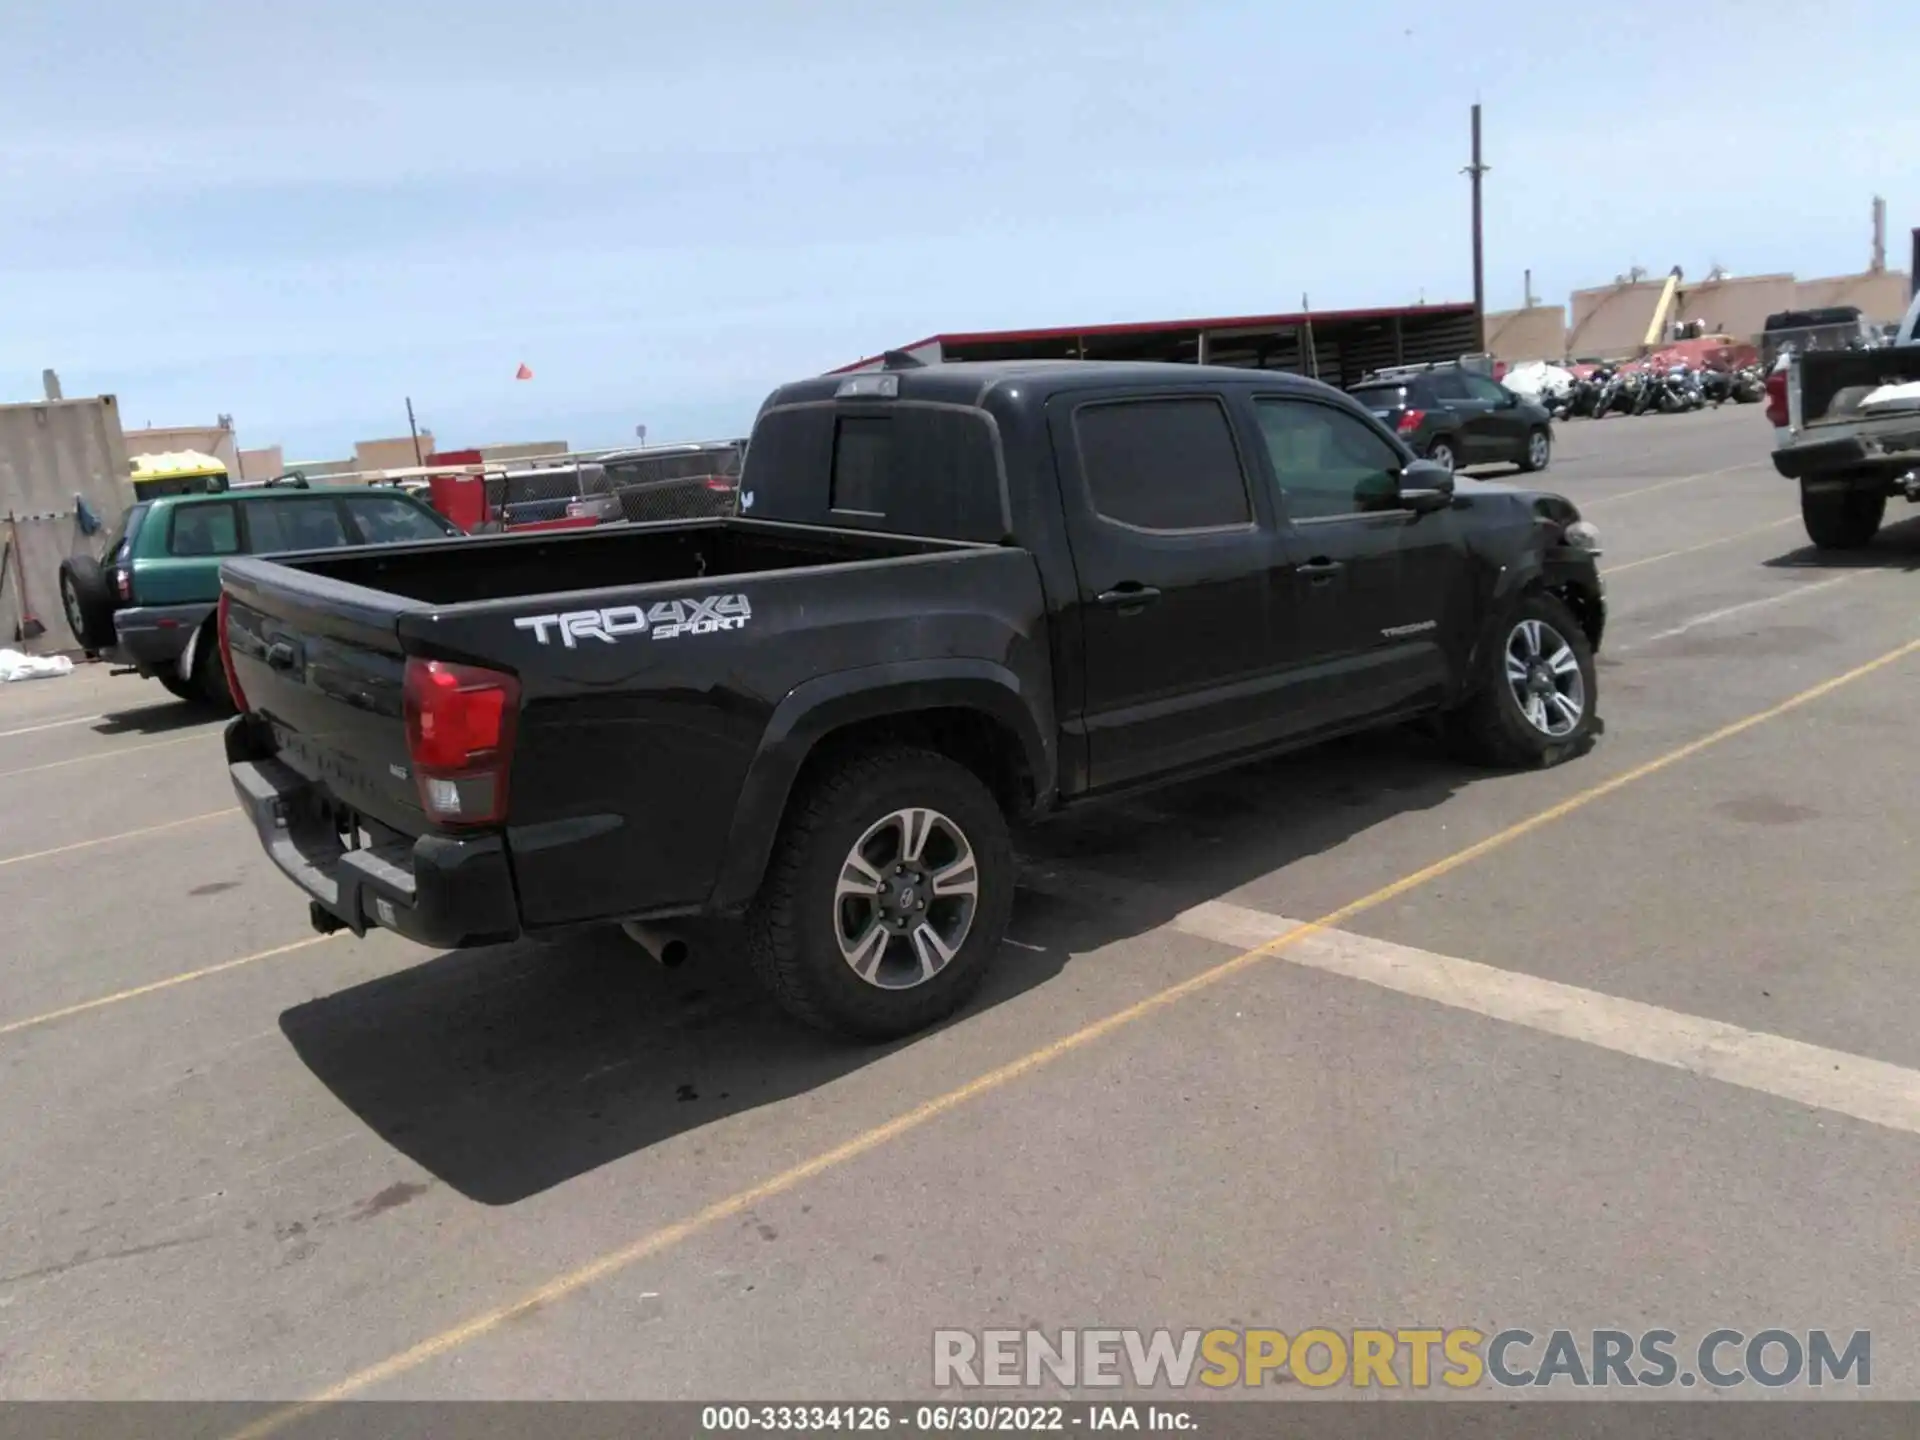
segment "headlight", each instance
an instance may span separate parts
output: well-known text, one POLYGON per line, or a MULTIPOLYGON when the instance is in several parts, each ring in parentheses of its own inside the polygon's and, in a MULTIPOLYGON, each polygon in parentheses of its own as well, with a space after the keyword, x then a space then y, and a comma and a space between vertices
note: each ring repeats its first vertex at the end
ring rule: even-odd
POLYGON ((1580 549, 1597 556, 1602 553, 1598 529, 1590 522, 1582 520, 1569 525, 1564 532, 1564 542, 1571 547, 1580 549))

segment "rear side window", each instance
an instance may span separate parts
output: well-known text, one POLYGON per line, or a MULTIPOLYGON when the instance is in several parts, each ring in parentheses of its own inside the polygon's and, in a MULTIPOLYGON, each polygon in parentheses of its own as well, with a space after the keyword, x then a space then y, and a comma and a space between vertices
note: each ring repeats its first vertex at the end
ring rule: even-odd
POLYGON ((169 554, 179 557, 201 557, 234 555, 240 552, 237 507, 231 503, 201 503, 174 507, 169 538, 169 554))
POLYGON ((830 506, 833 510, 882 517, 887 513, 887 494, 895 457, 892 416, 842 416, 836 422, 832 464, 830 506))
POLYGON ((1075 412, 1074 427, 1084 478, 1095 512, 1106 519, 1138 530, 1185 531, 1236 527, 1250 523, 1252 516, 1244 473, 1226 409, 1210 396, 1090 403, 1075 412))
POLYGON ((1442 370, 1434 372, 1427 377, 1427 386, 1433 396, 1440 401, 1473 398, 1461 373, 1456 370, 1442 370))
POLYGON ((346 504, 367 544, 391 544, 445 538, 451 530, 435 513, 393 496, 372 496, 350 499, 346 504))
POLYGON ((1358 402, 1373 410, 1385 410, 1395 408, 1405 403, 1408 397, 1407 387, 1399 385, 1357 386, 1350 392, 1358 402))
POLYGON ((110 533, 103 551, 103 565, 109 566, 126 564, 132 553, 149 509, 148 503, 137 503, 126 511, 110 533))
POLYGON ((313 498, 260 500, 250 504, 248 518, 252 554, 265 554, 341 547, 348 543, 338 506, 330 496, 313 498))

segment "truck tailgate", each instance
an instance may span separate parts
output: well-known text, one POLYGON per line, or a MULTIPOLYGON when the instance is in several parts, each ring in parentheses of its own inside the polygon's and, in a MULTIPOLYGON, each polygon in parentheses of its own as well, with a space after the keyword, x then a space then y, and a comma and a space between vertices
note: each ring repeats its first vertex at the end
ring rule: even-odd
POLYGON ((428 828, 409 766, 403 710, 404 657, 398 635, 399 599, 277 565, 265 574, 244 560, 225 566, 228 643, 236 678, 252 716, 271 730, 275 758, 344 806, 409 836, 428 828))

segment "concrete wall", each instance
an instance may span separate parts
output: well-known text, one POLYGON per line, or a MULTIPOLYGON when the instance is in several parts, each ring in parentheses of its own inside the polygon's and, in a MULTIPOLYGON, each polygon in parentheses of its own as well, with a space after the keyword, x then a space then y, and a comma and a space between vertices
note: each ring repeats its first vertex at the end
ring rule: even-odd
POLYGON ((1486 348, 1495 358, 1510 364, 1534 360, 1560 360, 1565 355, 1567 331, 1565 307, 1555 305, 1488 313, 1486 317, 1486 348))
MULTIPOLYGON (((1681 283, 1671 320, 1703 322, 1707 329, 1750 341, 1762 331, 1767 316, 1781 311, 1839 305, 1856 305, 1872 322, 1898 321, 1908 305, 1908 275, 1890 271, 1800 281, 1787 273, 1681 283)), ((1615 358, 1636 354, 1654 314, 1665 277, 1629 284, 1574 291, 1568 353, 1615 358)))
POLYGON ((11 513, 16 524, 0 529, 0 542, 16 529, 21 553, 10 559, 4 586, 0 588, 0 646, 41 654, 78 650, 64 616, 58 592, 58 563, 70 554, 98 554, 105 532, 133 501, 128 452, 114 396, 0 406, 0 521, 11 513), (23 582, 27 607, 46 628, 37 640, 17 640, 21 618, 16 580, 23 582), (103 526, 94 536, 82 534, 75 504, 76 493, 84 498, 103 526))
POLYGON ((498 463, 531 459, 547 456, 564 455, 571 453, 567 442, 563 441, 496 444, 478 447, 483 461, 498 463))
POLYGON ((430 432, 420 431, 417 454, 412 437, 360 441, 355 444, 355 469, 363 471, 406 468, 419 466, 421 458, 435 450, 435 442, 430 432))
POLYGON ((1834 306, 1857 306, 1869 320, 1879 323, 1891 323, 1901 319, 1911 302, 1910 277, 1907 272, 1886 271, 1799 281, 1795 308, 1807 309, 1834 306))
POLYGON ((149 427, 125 432, 128 456, 191 450, 214 456, 225 465, 230 478, 237 478, 239 453, 234 431, 217 425, 174 427, 149 427))
POLYGON ((240 473, 231 478, 255 482, 275 478, 284 472, 283 448, 276 445, 257 449, 244 449, 239 452, 240 473))

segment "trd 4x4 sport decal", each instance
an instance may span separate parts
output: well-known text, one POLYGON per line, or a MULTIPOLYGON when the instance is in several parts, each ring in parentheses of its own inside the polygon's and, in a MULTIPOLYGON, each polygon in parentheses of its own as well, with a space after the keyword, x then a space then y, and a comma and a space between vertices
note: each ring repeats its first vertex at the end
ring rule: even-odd
POLYGON ((556 635, 565 648, 576 648, 583 639, 612 644, 627 637, 649 634, 653 640, 668 640, 684 635, 703 635, 744 628, 752 613, 748 598, 743 594, 725 594, 696 599, 661 601, 647 607, 632 605, 514 618, 515 628, 532 631, 539 645, 552 644, 556 635))

